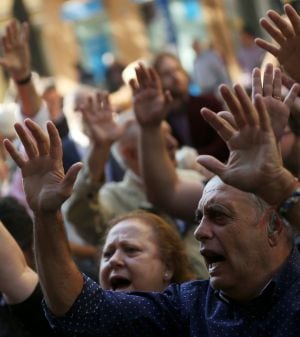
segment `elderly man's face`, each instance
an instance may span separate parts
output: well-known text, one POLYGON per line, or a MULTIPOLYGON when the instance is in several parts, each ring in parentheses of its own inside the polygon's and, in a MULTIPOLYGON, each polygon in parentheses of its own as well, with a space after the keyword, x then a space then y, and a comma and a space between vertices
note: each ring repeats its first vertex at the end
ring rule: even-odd
POLYGON ((215 176, 206 186, 204 190, 203 195, 199 203, 197 212, 201 214, 202 218, 195 232, 195 236, 200 242, 201 252, 205 259, 209 271, 211 286, 215 289, 222 290, 224 294, 236 300, 245 299, 254 295, 260 280, 265 280, 267 268, 270 259, 267 226, 268 217, 265 213, 257 219, 257 214, 254 201, 250 200, 250 195, 225 184, 220 179, 215 176))

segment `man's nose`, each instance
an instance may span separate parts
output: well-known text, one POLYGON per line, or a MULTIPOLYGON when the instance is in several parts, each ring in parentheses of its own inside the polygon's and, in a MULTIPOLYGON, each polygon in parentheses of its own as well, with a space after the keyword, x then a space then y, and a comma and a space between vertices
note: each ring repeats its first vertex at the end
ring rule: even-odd
POLYGON ((202 219, 195 231, 194 234, 195 238, 199 241, 202 241, 208 239, 212 239, 214 235, 213 232, 211 224, 207 220, 203 219, 202 219))

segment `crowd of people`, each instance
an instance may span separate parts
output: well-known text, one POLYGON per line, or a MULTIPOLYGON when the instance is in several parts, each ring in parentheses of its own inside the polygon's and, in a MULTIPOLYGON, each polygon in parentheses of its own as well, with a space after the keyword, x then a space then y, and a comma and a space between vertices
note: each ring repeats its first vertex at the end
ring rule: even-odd
MULTIPOLYGON (((28 44, 29 32, 27 24, 9 23, 2 38, 3 55, 0 63, 16 86, 17 100, 13 105, 2 104, 0 112, 0 173, 1 181, 0 218, 0 336, 210 336, 297 337, 300 330, 300 254, 296 243, 300 226, 300 168, 299 121, 300 69, 298 63, 300 56, 300 17, 291 5, 284 5, 287 20, 271 9, 259 23, 277 44, 258 38, 255 44, 278 59, 281 68, 268 64, 265 69, 253 68, 251 78, 251 93, 240 84, 231 87, 225 76, 217 96, 214 88, 196 97, 189 94, 189 77, 177 57, 167 51, 156 55, 150 65, 139 63, 129 84, 132 94, 131 111, 122 112, 113 105, 107 92, 84 88, 77 97, 76 109, 80 111, 82 127, 89 144, 83 150, 69 132, 71 128, 63 111, 64 100, 59 96, 54 85, 49 86, 40 94, 32 74, 28 44), (196 164, 181 169, 177 154, 181 147, 191 147, 196 164), (114 179, 114 169, 118 169, 118 179, 114 179), (72 240, 70 231, 80 239, 72 240)), ((244 58, 251 58, 245 49, 244 58)))

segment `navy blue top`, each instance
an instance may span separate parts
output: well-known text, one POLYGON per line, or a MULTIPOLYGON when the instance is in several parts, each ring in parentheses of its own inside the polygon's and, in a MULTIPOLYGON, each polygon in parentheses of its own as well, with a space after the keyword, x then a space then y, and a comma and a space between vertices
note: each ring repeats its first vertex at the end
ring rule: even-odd
POLYGON ((190 282, 179 285, 171 285, 162 293, 149 293, 137 292, 127 293, 108 291, 103 291, 98 284, 84 276, 84 286, 81 293, 68 313, 62 317, 54 317, 44 303, 47 317, 51 324, 61 331, 72 336, 95 336, 116 337, 125 336, 132 337, 136 336, 175 337, 193 336, 232 337, 300 337, 300 255, 295 248, 287 261, 278 273, 263 291, 261 295, 245 306, 221 298, 219 293, 211 288, 208 281, 198 281, 190 282))

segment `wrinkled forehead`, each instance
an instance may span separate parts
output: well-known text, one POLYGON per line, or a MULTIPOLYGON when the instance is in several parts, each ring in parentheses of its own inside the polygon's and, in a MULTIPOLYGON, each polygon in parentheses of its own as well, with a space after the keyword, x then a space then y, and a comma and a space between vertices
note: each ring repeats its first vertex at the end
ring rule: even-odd
POLYGON ((127 219, 121 221, 112 227, 109 232, 106 239, 106 243, 112 242, 113 241, 117 239, 121 240, 122 239, 144 239, 153 233, 151 232, 151 228, 143 222, 137 219, 127 219))
POLYGON ((232 186, 225 184, 218 176, 214 176, 206 185, 203 191, 202 197, 199 202, 198 209, 209 203, 228 203, 232 202, 237 203, 245 203, 249 204, 250 194, 242 191, 232 186))

